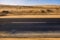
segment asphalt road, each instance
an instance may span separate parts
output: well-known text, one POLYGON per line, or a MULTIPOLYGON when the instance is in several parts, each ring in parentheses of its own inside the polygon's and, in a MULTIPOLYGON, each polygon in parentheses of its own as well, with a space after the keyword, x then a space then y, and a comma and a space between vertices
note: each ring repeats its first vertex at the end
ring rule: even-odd
POLYGON ((41 19, 37 18, 13 18, 15 19, 11 18, 6 18, 4 19, 0 19, 0 31, 9 31, 13 32, 20 31, 18 32, 23 31, 34 31, 32 32, 39 31, 44 31, 42 32, 51 31, 60 31, 60 19, 58 18, 39 18, 41 19))

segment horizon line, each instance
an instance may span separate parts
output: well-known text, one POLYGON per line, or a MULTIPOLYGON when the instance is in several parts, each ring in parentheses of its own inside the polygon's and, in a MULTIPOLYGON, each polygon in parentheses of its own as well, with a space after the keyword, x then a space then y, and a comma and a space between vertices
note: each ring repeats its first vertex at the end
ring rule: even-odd
POLYGON ((45 6, 43 5, 47 6, 51 5, 54 6, 59 6, 60 4, 37 4, 35 5, 31 4, 33 5, 29 4, 31 5, 25 5, 27 4, 24 5, 20 4, 22 5, 16 4, 0 4, 0 5, 4 5, 15 6, 45 6))

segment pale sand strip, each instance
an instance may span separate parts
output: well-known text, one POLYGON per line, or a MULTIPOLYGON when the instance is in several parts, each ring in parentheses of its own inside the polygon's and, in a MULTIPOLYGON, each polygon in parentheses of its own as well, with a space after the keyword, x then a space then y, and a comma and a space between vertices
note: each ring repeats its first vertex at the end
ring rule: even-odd
POLYGON ((9 38, 60 38, 60 33, 51 33, 53 32, 49 33, 34 33, 30 32, 32 33, 17 33, 13 34, 9 33, 0 33, 0 39, 1 37, 6 38, 6 37, 9 38))
POLYGON ((18 15, 20 16, 16 15, 18 16, 0 16, 0 18, 60 18, 60 15, 18 15))
POLYGON ((60 38, 0 38, 0 40, 60 40, 60 38))

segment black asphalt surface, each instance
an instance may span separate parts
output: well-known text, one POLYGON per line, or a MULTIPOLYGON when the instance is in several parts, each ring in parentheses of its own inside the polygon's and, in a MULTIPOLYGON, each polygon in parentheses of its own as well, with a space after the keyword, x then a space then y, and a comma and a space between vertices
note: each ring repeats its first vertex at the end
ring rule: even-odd
POLYGON ((23 31, 35 31, 33 32, 38 31, 44 31, 42 32, 51 31, 60 31, 60 18, 13 18, 15 19, 11 18, 3 18, 5 19, 0 19, 0 31, 6 31, 11 32, 9 31, 13 32, 20 31, 18 32, 23 31), (14 24, 14 22, 15 22, 15 23, 14 24))

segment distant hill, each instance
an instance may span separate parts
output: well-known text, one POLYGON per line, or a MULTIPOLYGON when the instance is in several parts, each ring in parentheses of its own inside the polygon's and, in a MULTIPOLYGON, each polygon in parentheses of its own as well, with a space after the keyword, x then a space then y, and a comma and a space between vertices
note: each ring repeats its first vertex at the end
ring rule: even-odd
POLYGON ((60 15, 60 5, 49 5, 37 6, 20 6, 16 5, 18 6, 6 5, 0 5, 0 16, 1 14, 4 15, 2 14, 6 15, 4 14, 6 13, 10 15, 60 15), (8 12, 7 13, 7 11, 8 11, 8 12))

